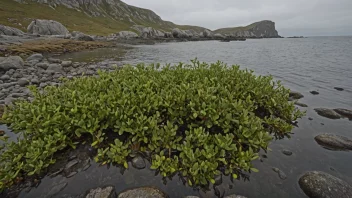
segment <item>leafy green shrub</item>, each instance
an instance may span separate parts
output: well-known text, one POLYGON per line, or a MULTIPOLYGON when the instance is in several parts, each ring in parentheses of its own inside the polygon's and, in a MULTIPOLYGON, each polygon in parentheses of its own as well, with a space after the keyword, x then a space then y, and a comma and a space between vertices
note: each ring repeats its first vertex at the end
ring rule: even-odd
POLYGON ((152 168, 159 170, 164 177, 179 173, 186 177, 190 185, 203 185, 214 181, 214 177, 222 172, 227 175, 231 174, 235 179, 240 171, 257 171, 250 162, 258 157, 259 149, 266 149, 273 137, 282 138, 292 130, 291 122, 302 116, 301 112, 295 109, 294 104, 288 101, 289 90, 284 88, 279 82, 274 82, 270 76, 255 76, 251 71, 240 70, 238 65, 229 67, 221 62, 210 64, 193 61, 191 66, 182 64, 160 68, 159 65, 149 65, 126 66, 122 69, 111 72, 100 72, 98 77, 83 77, 72 80, 66 80, 60 87, 47 87, 43 92, 34 87, 30 87, 35 99, 31 102, 19 101, 6 108, 2 119, 21 135, 21 139, 16 143, 7 143, 0 156, 0 188, 11 185, 17 177, 39 173, 43 169, 54 163, 53 154, 69 146, 73 146, 84 136, 99 151, 95 159, 103 163, 116 163, 128 167, 129 156, 136 150, 151 153, 152 168), (108 134, 114 133, 114 140, 108 134))

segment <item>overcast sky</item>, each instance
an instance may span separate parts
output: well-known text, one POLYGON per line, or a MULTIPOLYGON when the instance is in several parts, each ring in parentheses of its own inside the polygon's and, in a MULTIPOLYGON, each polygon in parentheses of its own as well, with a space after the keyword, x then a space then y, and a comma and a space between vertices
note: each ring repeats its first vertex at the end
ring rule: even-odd
POLYGON ((276 28, 281 36, 305 35, 303 36, 340 35, 352 35, 352 0, 122 0, 128 4, 153 10, 163 19, 179 24, 197 25, 208 28, 212 30, 225 27, 243 26, 261 20, 271 20, 276 22, 276 28))

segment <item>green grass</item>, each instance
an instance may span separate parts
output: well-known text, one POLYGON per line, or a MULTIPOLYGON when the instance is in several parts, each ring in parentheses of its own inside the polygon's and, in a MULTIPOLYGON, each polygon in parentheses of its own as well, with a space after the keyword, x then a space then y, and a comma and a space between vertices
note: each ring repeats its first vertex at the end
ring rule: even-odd
POLYGON ((247 26, 234 27, 224 28, 218 29, 213 32, 217 33, 226 34, 231 34, 235 32, 242 31, 247 31, 253 28, 259 23, 261 22, 260 20, 260 22, 256 22, 251 24, 247 26))
MULTIPOLYGON (((135 31, 129 27, 135 25, 127 19, 119 20, 121 19, 115 19, 111 16, 103 17, 91 17, 81 11, 76 11, 78 10, 68 8, 64 6, 59 6, 54 9, 46 5, 32 2, 28 2, 25 4, 18 3, 13 0, 0 0, 0 24, 13 27, 18 28, 26 32, 26 29, 33 19, 46 19, 58 21, 68 28, 69 31, 80 31, 88 34, 101 35, 106 35, 124 30, 135 31), (18 24, 22 24, 22 26, 18 24)), ((195 29, 196 31, 202 29, 201 27, 193 26, 179 26, 171 22, 161 20, 161 19, 155 22, 147 20, 132 19, 139 25, 149 26, 158 29, 166 31, 171 31, 173 28, 178 27, 182 29, 195 29)), ((129 6, 131 10, 150 15, 155 15, 152 11, 145 9, 129 6)), ((109 15, 111 15, 112 10, 107 4, 102 4, 99 8, 109 15)), ((80 9, 82 10, 89 9, 85 7, 80 9)))
POLYGON ((110 18, 106 17, 89 17, 85 14, 81 12, 62 6, 53 9, 45 5, 35 3, 21 4, 16 2, 12 0, 0 0, 0 24, 18 28, 25 31, 27 27, 33 19, 46 19, 59 21, 61 23, 69 29, 69 31, 79 31, 84 32, 90 34, 102 35, 106 35, 115 32, 124 30, 128 30, 132 24, 124 21, 116 21, 110 18), (8 17, 9 18, 17 22, 16 23, 8 21, 8 17), (16 24, 21 22, 22 26, 16 24))

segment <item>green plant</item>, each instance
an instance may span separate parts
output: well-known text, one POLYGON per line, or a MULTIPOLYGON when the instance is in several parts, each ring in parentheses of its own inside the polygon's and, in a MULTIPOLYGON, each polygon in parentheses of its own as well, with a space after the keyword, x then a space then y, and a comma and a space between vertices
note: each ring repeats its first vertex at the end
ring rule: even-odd
POLYGON ((34 97, 32 102, 21 100, 6 108, 2 120, 21 136, 17 143, 8 142, 1 151, 0 160, 0 189, 11 185, 15 178, 38 173, 55 161, 53 154, 69 146, 73 147, 78 141, 90 142, 92 146, 99 150, 95 159, 103 163, 116 163, 128 167, 127 161, 133 150, 151 153, 152 168, 157 169, 164 177, 179 173, 186 177, 190 185, 205 185, 209 182, 214 182, 215 176, 222 173, 237 178, 237 174, 242 171, 257 171, 250 161, 257 159, 259 150, 266 149, 273 137, 280 138, 288 136, 293 127, 290 123, 303 115, 288 99, 289 91, 269 76, 255 76, 252 71, 240 70, 238 66, 228 66, 220 62, 209 64, 194 60, 191 65, 180 64, 173 66, 168 65, 161 68, 159 64, 146 66, 142 64, 134 67, 130 66, 111 72, 100 72, 98 77, 83 77, 71 80, 65 80, 60 87, 48 87, 42 92, 35 87, 30 87, 34 97))

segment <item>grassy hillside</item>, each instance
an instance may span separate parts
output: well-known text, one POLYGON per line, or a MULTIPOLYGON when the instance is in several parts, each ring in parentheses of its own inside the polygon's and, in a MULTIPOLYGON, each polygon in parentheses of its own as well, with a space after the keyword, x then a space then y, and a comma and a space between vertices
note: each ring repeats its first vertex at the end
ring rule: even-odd
MULTIPOLYGON (((193 26, 180 26, 168 21, 164 21, 152 11, 132 6, 128 6, 129 10, 154 17, 150 20, 143 20, 136 18, 132 18, 135 23, 119 16, 123 15, 126 10, 119 10, 119 13, 114 13, 108 5, 103 4, 99 7, 84 7, 80 11, 62 6, 52 8, 47 5, 32 2, 28 2, 25 4, 18 3, 13 0, 0 0, 0 24, 18 28, 25 31, 30 22, 34 19, 48 19, 58 21, 67 27, 71 31, 81 31, 89 34, 102 35, 106 35, 124 30, 136 31, 129 28, 136 23, 139 25, 149 26, 166 31, 170 31, 176 27, 183 29, 193 29, 197 31, 204 28, 193 26), (87 11, 88 14, 92 10, 97 11, 95 10, 103 11, 106 16, 93 17, 83 12, 87 11)), ((124 14, 130 14, 129 12, 124 14)))
POLYGON ((224 28, 218 29, 213 32, 217 33, 226 34, 231 34, 235 32, 242 31, 247 31, 251 29, 256 26, 256 25, 261 22, 257 22, 253 23, 247 26, 234 27, 224 28))

